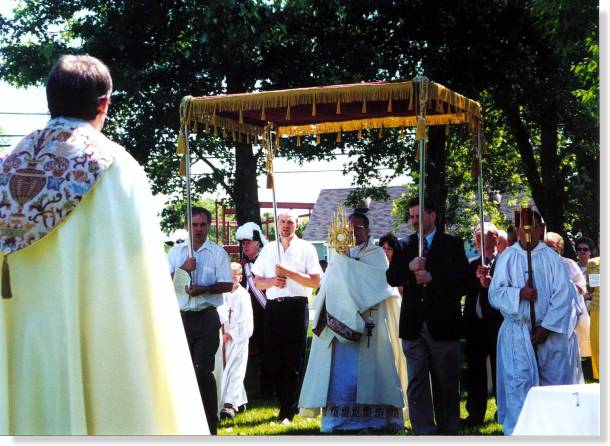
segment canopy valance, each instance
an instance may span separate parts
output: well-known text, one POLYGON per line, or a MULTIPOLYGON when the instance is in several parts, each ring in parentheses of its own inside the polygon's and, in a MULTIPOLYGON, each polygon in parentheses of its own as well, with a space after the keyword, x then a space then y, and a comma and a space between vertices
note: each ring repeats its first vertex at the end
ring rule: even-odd
POLYGON ((266 126, 271 125, 278 137, 313 135, 347 132, 383 128, 415 127, 418 123, 418 116, 425 116, 425 125, 467 124, 473 135, 480 124, 481 108, 479 103, 425 78, 417 78, 411 81, 363 83, 236 94, 197 97, 187 96, 183 98, 180 109, 181 129, 186 125, 195 131, 199 125, 204 127, 204 131, 220 136, 242 140, 245 134, 247 139, 263 137, 266 126), (421 107, 420 96, 425 99, 425 111, 421 107))

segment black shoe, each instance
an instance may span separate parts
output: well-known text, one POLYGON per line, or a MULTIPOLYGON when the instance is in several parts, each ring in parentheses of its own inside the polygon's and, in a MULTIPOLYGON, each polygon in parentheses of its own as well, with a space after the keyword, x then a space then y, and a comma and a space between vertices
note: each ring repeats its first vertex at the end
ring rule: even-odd
POLYGON ((246 404, 242 404, 244 405, 239 406, 237 410, 239 412, 244 412, 248 409, 247 408, 246 404))
POLYGON ((228 418, 233 419, 235 416, 235 409, 230 405, 226 405, 221 409, 220 413, 220 417, 223 418, 228 418))
POLYGON ((483 420, 479 421, 469 416, 469 417, 462 419, 459 420, 459 424, 460 428, 465 429, 473 428, 477 426, 479 426, 483 424, 483 420))

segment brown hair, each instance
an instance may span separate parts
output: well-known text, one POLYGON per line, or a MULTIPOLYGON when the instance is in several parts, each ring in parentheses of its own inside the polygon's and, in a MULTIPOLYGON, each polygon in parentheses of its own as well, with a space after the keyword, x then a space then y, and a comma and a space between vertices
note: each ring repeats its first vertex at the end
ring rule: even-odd
POLYGON ((48 106, 52 118, 60 116, 77 118, 87 120, 94 120, 97 114, 97 106, 104 97, 109 97, 112 90, 112 80, 108 68, 99 59, 86 55, 63 55, 51 70, 48 77, 46 91, 48 106))

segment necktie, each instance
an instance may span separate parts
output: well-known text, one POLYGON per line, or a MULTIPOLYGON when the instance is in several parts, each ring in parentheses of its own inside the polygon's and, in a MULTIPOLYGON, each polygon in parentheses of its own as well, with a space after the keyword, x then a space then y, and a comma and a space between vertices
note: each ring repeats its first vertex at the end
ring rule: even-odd
POLYGON ((424 258, 428 258, 429 254, 430 248, 427 238, 424 238, 423 243, 423 248, 422 255, 424 258))

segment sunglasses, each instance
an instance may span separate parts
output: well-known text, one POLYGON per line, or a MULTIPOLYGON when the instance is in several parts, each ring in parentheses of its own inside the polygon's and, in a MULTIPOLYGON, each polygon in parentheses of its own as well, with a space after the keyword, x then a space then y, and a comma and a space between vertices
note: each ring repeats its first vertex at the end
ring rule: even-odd
POLYGON ((589 248, 587 247, 581 247, 577 248, 577 251, 579 252, 583 251, 581 252, 588 252, 589 250, 589 248))

